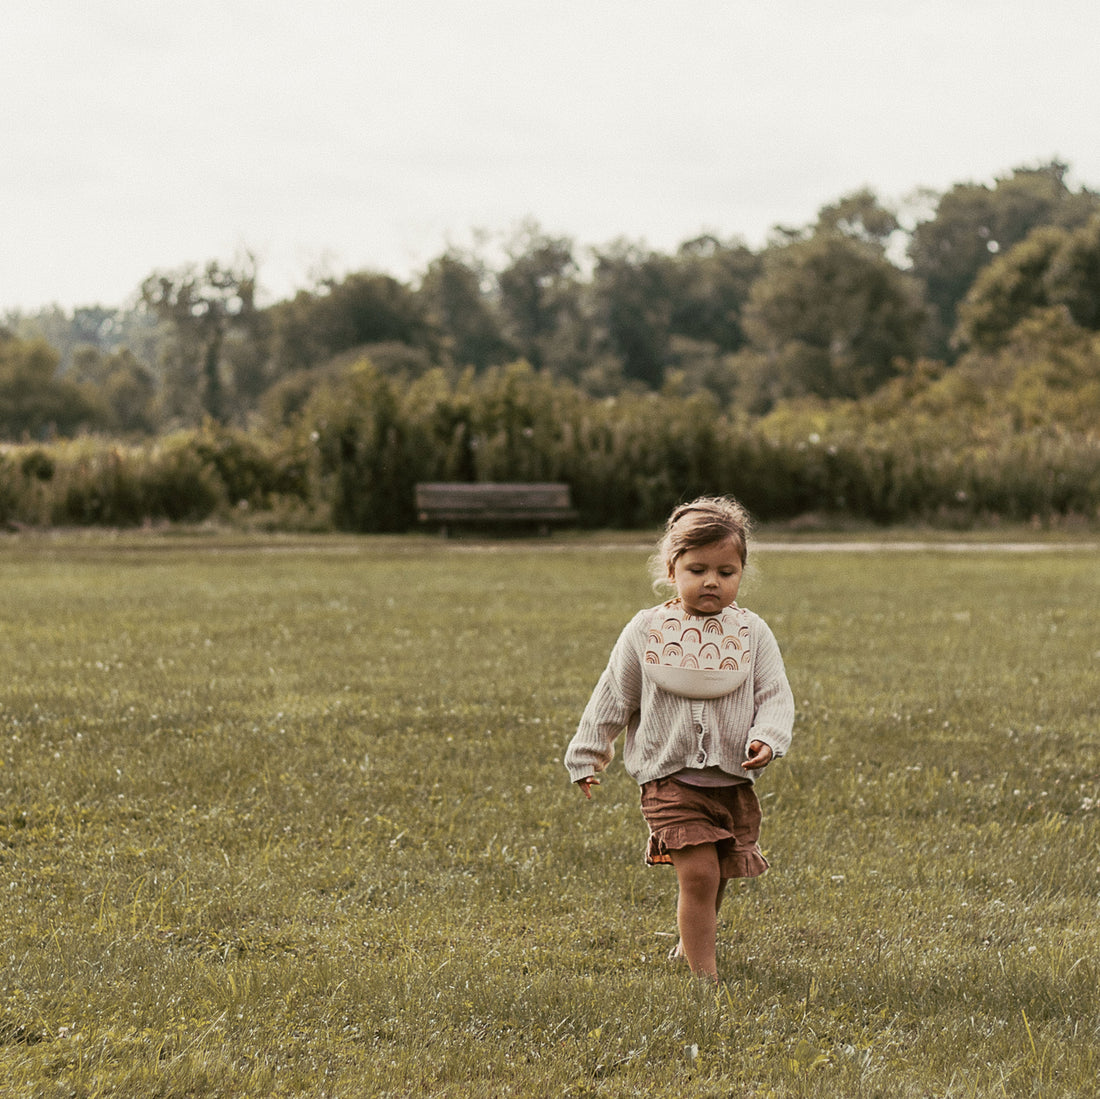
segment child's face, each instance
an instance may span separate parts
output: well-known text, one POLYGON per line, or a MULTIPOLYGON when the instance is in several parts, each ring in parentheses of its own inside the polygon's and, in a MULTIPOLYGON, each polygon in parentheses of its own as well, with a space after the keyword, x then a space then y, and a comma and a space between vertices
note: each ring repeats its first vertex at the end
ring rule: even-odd
POLYGON ((692 615, 716 615, 735 601, 743 573, 743 566, 738 544, 732 537, 685 551, 670 569, 670 577, 676 588, 685 610, 692 615))

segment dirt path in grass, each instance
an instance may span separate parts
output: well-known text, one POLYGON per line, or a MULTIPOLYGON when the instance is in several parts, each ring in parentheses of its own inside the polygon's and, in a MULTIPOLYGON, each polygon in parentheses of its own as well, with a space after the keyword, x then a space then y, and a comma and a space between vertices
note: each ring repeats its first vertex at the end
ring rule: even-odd
POLYGON ((935 551, 956 553, 979 552, 997 552, 1027 554, 1071 550, 1095 551, 1100 550, 1100 543, 1087 541, 1047 542, 1020 542, 910 541, 851 541, 779 542, 758 541, 751 544, 753 549, 759 552, 898 552, 935 551))
MULTIPOLYGON (((0 535, 0 549, 27 547, 39 552, 118 556, 141 551, 182 552, 198 554, 308 554, 357 556, 367 550, 388 550, 397 554, 434 546, 458 553, 545 552, 549 553, 652 552, 658 537, 564 534, 560 537, 501 539, 471 536, 431 539, 395 536, 317 535, 279 535, 209 531, 182 535, 153 531, 69 530, 45 529, 0 535)), ((1051 541, 899 538, 895 540, 810 538, 774 539, 766 537, 752 540, 750 547, 754 553, 887 553, 920 552, 964 553, 981 552, 1028 554, 1100 551, 1100 539, 1072 537, 1051 541)))
MULTIPOLYGON (((1100 541, 1035 542, 1013 541, 1000 542, 913 540, 884 541, 858 540, 773 541, 766 539, 749 543, 752 554, 783 553, 890 553, 935 552, 959 554, 985 552, 1027 555, 1058 552, 1100 552, 1100 541)), ((652 553, 656 539, 631 541, 538 540, 492 540, 455 538, 440 542, 450 551, 458 553, 487 554, 511 552, 580 553, 622 552, 652 553)))

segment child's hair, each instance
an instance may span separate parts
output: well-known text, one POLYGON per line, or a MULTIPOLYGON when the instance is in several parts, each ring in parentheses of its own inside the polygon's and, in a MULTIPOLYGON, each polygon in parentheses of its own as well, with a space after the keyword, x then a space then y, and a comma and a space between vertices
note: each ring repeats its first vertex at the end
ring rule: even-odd
POLYGON ((736 545, 743 565, 747 562, 748 538, 751 527, 751 519, 745 508, 732 497, 701 497, 689 503, 682 504, 673 510, 666 523, 664 534, 650 563, 650 568, 655 587, 668 581, 678 560, 686 551, 732 538, 736 545))

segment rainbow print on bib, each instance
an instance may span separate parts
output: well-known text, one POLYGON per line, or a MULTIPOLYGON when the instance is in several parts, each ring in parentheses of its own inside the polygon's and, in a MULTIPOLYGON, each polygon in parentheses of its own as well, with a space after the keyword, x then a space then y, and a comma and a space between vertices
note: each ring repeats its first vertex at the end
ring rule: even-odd
POLYGON ((745 612, 734 604, 714 616, 695 616, 688 614, 677 599, 655 609, 651 618, 644 661, 644 671, 658 687, 682 697, 705 699, 719 697, 737 690, 747 678, 750 660, 749 637, 750 631, 745 612))

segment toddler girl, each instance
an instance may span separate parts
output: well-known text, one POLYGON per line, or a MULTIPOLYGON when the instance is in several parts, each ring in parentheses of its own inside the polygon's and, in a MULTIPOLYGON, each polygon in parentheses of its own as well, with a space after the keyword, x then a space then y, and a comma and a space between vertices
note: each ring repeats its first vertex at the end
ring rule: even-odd
POLYGON ((567 750, 564 765, 588 799, 614 754, 614 741, 625 728, 623 756, 626 769, 641 787, 641 809, 650 830, 646 854, 647 864, 672 864, 677 873, 679 941, 669 957, 685 958, 693 974, 717 981, 716 946, 717 915, 729 878, 758 876, 769 866, 759 849, 760 806, 753 787, 755 773, 786 752, 792 737, 794 703, 777 642, 764 620, 735 603, 746 561, 749 520, 743 508, 732 499, 704 497, 674 509, 653 562, 655 580, 673 585, 676 598, 638 613, 622 631, 567 750))

